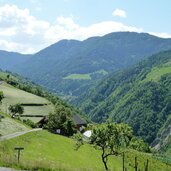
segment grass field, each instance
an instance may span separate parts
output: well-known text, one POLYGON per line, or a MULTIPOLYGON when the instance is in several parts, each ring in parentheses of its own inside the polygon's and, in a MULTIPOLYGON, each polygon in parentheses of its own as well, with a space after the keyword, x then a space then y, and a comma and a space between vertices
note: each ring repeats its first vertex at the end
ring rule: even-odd
POLYGON ((69 75, 63 79, 79 80, 91 80, 91 78, 90 74, 73 74, 69 75))
MULTIPOLYGON (((20 132, 29 130, 31 128, 29 128, 26 126, 25 126, 17 120, 12 119, 6 115, 5 116, 4 114, 5 118, 2 118, 0 124, 0 135, 4 135, 11 134, 16 132, 20 132)), ((2 113, 1 115, 3 115, 2 113)))
POLYGON ((97 74, 103 75, 107 75, 109 73, 107 71, 103 70, 99 70, 97 71, 92 73, 84 74, 71 74, 63 78, 63 79, 78 80, 91 80, 92 79, 91 76, 97 74))
MULTIPOLYGON (((1 110, 5 113, 9 113, 8 109, 9 105, 14 104, 20 103, 29 104, 29 103, 36 104, 47 104, 49 105, 39 106, 24 106, 24 115, 46 115, 51 111, 53 110, 53 105, 47 100, 41 97, 35 95, 18 89, 12 86, 7 84, 8 83, 4 83, 0 84, 0 91, 3 91, 5 97, 2 101, 1 110)), ((35 121, 35 119, 32 120, 35 121)))
MULTIPOLYGON (((30 168, 32 170, 37 170, 34 168, 50 168, 55 170, 82 171, 103 171, 104 169, 103 165, 101 161, 101 152, 95 149, 89 145, 85 145, 81 147, 78 151, 74 150, 75 142, 71 139, 61 136, 50 133, 46 131, 37 131, 39 132, 34 132, 23 135, 14 139, 8 140, 0 143, 0 164, 3 166, 13 166, 17 167, 15 154, 14 147, 24 147, 24 151, 22 151, 21 160, 19 167, 22 169, 26 169, 30 168)), ((148 157, 149 161, 149 171, 171 171, 171 166, 165 164, 152 158, 150 155, 136 152, 132 151, 127 153, 126 154, 126 163, 127 171, 131 171, 136 170, 133 168, 134 164, 134 157, 137 156, 140 169, 143 171, 144 167, 144 163, 148 157)), ((111 157, 109 160, 109 166, 112 171, 122 171, 122 160, 121 156, 119 157, 111 157)))
POLYGON ((149 74, 148 73, 146 77, 143 81, 143 82, 152 81, 150 80, 155 81, 159 81, 161 77, 161 76, 166 74, 171 73, 171 67, 167 66, 163 67, 157 68, 159 67, 157 67, 152 70, 149 74))

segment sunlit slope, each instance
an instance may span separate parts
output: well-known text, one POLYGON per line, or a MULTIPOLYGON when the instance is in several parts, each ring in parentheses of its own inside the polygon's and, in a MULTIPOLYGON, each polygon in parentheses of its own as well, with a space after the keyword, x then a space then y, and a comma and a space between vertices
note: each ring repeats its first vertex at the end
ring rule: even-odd
MULTIPOLYGON (((101 151, 95 149, 89 145, 85 145, 81 147, 78 151, 74 150, 75 142, 71 139, 61 136, 50 133, 46 131, 40 131, 38 132, 34 132, 23 135, 14 139, 9 140, 4 142, 0 144, 0 163, 4 165, 10 165, 16 163, 15 153, 13 148, 17 146, 20 147, 24 147, 24 151, 22 151, 22 155, 20 165, 26 168, 43 168, 41 167, 48 168, 55 168, 57 171, 59 168, 63 168, 60 170, 75 170, 79 171, 88 170, 93 170, 100 171, 105 169, 101 161, 101 151), (4 146, 6 147, 5 151, 1 150, 4 146)), ((129 171, 134 171, 134 159, 136 155, 138 158, 139 167, 142 171, 144 168, 144 162, 149 158, 149 171, 170 171, 171 167, 161 162, 154 159, 148 154, 139 153, 134 151, 130 151, 126 153, 126 161, 125 165, 129 171)), ((116 157, 111 157, 109 161, 109 168, 112 170, 122 171, 122 156, 116 157)))

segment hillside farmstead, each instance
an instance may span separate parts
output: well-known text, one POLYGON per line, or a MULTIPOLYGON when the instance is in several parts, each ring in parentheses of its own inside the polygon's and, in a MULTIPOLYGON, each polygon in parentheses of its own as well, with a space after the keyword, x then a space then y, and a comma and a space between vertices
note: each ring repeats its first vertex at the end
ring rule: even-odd
MULTIPOLYGON (((87 126, 87 122, 81 118, 77 115, 73 115, 73 121, 74 121, 76 125, 76 129, 80 131, 81 131, 84 129, 82 128, 87 126)), ((42 128, 46 123, 47 125, 48 119, 47 117, 46 117, 44 117, 37 123, 40 128, 42 128)), ((56 133, 60 134, 60 130, 58 130, 60 129, 56 130, 56 133)))

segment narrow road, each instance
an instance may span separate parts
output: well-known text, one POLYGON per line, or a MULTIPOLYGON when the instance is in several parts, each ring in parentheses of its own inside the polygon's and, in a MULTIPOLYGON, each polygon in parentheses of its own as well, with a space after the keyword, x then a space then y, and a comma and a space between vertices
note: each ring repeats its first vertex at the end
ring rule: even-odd
MULTIPOLYGON (((28 131, 18 132, 11 134, 5 135, 0 137, 0 141, 8 140, 14 138, 25 134, 31 132, 43 130, 40 128, 35 128, 37 129, 33 129, 28 131)), ((0 169, 0 171, 1 171, 1 170, 0 169)))
POLYGON ((3 84, 4 82, 5 81, 0 81, 0 84, 3 84))
POLYGON ((11 168, 0 167, 0 171, 17 171, 11 168))

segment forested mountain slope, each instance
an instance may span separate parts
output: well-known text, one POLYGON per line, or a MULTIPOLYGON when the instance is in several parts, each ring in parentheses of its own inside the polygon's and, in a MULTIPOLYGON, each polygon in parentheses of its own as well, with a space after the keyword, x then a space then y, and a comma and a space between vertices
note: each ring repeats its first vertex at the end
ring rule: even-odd
POLYGON ((171 39, 164 39, 153 36, 145 33, 123 32, 117 32, 100 37, 93 37, 88 39, 84 41, 68 40, 63 40, 51 46, 46 48, 32 56, 32 58, 27 61, 23 64, 16 67, 10 68, 14 71, 25 76, 29 78, 35 82, 41 84, 49 89, 65 95, 78 96, 84 92, 102 78, 103 78, 108 74, 120 69, 126 68, 131 65, 135 63, 148 56, 160 51, 165 50, 171 49, 171 39))
POLYGON ((118 72, 114 74, 100 82, 97 86, 83 96, 77 101, 77 105, 80 105, 85 112, 90 116, 93 121, 98 122, 103 122, 107 120, 111 120, 117 122, 125 122, 132 126, 134 131, 136 135, 144 137, 142 138, 150 143, 154 140, 158 132, 163 126, 169 117, 171 113, 171 51, 166 51, 152 56, 146 60, 141 62, 130 69, 118 72))

